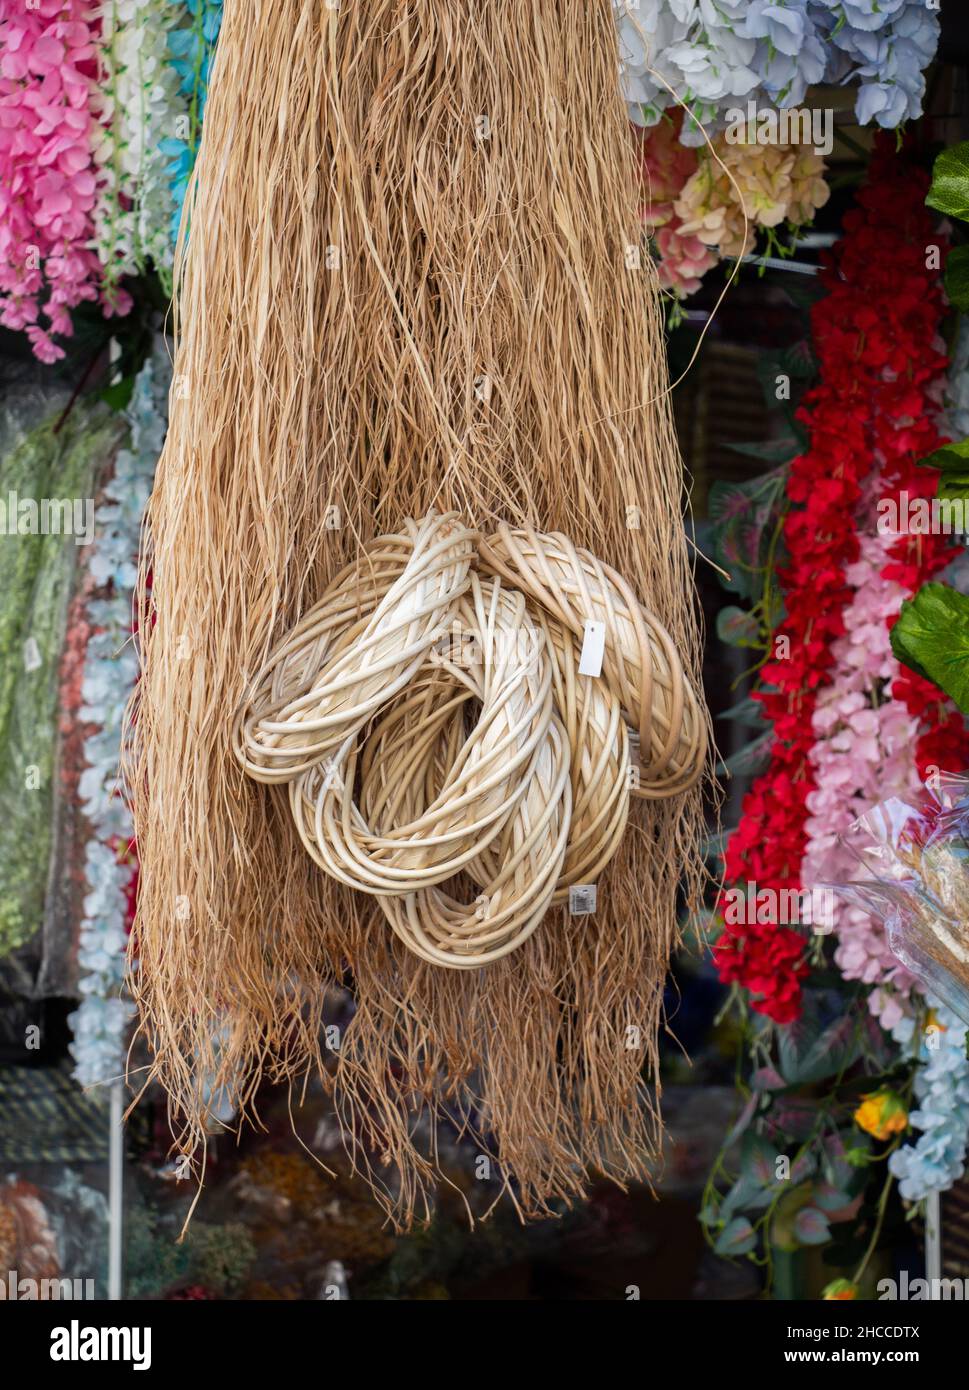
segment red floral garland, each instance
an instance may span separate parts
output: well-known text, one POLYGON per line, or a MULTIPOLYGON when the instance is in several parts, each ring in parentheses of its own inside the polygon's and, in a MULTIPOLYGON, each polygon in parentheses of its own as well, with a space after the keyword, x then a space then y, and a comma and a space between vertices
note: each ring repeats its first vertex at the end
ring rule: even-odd
MULTIPOLYGON (((929 178, 895 153, 893 141, 881 138, 856 208, 845 216, 844 237, 827 260, 821 276, 828 293, 811 311, 811 333, 820 370, 818 384, 806 397, 799 414, 808 431, 809 449, 791 465, 787 494, 791 507, 782 529, 790 561, 778 574, 787 614, 775 633, 775 649, 790 655, 763 668, 764 688, 754 692, 774 726, 770 765, 744 798, 741 822, 725 850, 725 882, 775 890, 798 889, 806 838, 806 800, 815 785, 809 755, 813 742, 812 717, 819 690, 829 683, 833 643, 844 631, 844 612, 852 594, 844 573, 859 551, 853 520, 862 482, 877 458, 883 459, 886 479, 911 495, 932 496, 935 477, 915 464, 941 442, 932 420, 939 407, 931 392, 947 363, 936 347, 944 304, 938 272, 927 267, 934 226, 923 204, 929 178)), ((802 982, 808 972, 803 935, 777 923, 727 923, 714 951, 719 977, 752 991, 752 1008, 783 1024, 800 1014, 802 982)), ((894 683, 893 692, 925 725, 917 750, 919 764, 962 765, 966 746, 963 724, 930 683, 907 673, 894 683)), ((944 537, 902 537, 885 572, 913 590, 946 562, 944 537)))

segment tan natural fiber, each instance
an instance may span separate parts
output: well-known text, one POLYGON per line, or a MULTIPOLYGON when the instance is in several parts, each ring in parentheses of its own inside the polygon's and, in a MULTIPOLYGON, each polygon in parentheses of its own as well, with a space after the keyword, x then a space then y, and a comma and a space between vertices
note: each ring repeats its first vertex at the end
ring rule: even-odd
POLYGON ((600 879, 596 917, 572 918, 557 907, 516 951, 480 970, 443 970, 419 959, 389 928, 379 906, 320 872, 300 842, 284 786, 256 786, 234 754, 235 717, 272 650, 373 536, 401 533, 405 517, 455 509, 475 532, 500 522, 567 535, 620 573, 668 633, 693 691, 699 690, 699 640, 682 514, 682 479, 669 408, 659 295, 642 232, 610 0, 480 0, 466 7, 449 0, 226 0, 177 270, 176 356, 170 428, 149 507, 139 617, 143 669, 126 752, 141 863, 133 986, 180 1150, 202 1161, 208 1096, 221 1090, 252 1119, 261 1080, 301 1081, 322 1066, 357 1159, 398 1223, 424 1214, 439 1176, 434 1147, 418 1139, 417 1112, 454 1116, 497 1155, 497 1184, 528 1214, 581 1197, 591 1168, 622 1184, 645 1175, 655 1139, 654 1076, 663 984, 681 903, 697 903, 703 818, 699 784, 660 801, 637 800, 619 851, 600 879), (320 1050, 325 990, 350 970, 358 1007, 336 1055, 320 1050))

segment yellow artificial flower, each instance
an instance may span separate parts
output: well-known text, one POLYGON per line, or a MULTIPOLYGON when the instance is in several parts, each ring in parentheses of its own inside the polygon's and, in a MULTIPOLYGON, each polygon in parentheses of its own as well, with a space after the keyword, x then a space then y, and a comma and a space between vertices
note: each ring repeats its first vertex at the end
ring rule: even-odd
POLYGON ((824 179, 824 160, 810 149, 798 146, 728 143, 722 133, 713 140, 717 158, 709 154, 701 157, 698 167, 682 188, 674 206, 682 234, 696 237, 704 244, 716 248, 721 255, 739 257, 752 250, 758 228, 773 228, 786 221, 799 226, 811 222, 817 209, 829 199, 829 189, 824 179))
POLYGON ((908 1126, 908 1115, 903 1101, 894 1091, 883 1089, 879 1091, 863 1096, 861 1104, 855 1112, 853 1117, 855 1122, 860 1128, 880 1141, 884 1141, 893 1135, 903 1133, 908 1126))

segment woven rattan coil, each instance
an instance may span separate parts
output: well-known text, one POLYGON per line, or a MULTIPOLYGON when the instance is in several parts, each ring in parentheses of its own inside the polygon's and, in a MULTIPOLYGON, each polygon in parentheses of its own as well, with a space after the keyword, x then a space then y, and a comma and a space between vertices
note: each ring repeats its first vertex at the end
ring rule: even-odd
POLYGON ((406 534, 379 537, 364 548, 359 559, 336 577, 321 598, 271 654, 252 684, 252 694, 237 723, 234 740, 237 755, 250 776, 261 782, 286 782, 312 769, 366 724, 371 715, 408 684, 447 622, 454 601, 466 590, 476 534, 460 524, 454 514, 440 515, 431 512, 420 523, 407 520, 406 534))
POLYGON ((349 886, 379 895, 395 895, 436 885, 466 869, 505 828, 528 793, 554 716, 551 661, 543 630, 528 623, 525 596, 499 583, 472 575, 470 592, 454 606, 452 626, 406 689, 388 700, 365 739, 350 736, 334 756, 291 783, 290 798, 295 821, 306 848, 321 868, 349 886), (466 710, 475 701, 480 709, 476 719, 463 737, 466 710), (360 805, 353 799, 359 778, 360 805))
POLYGON ((545 534, 530 528, 513 529, 502 523, 495 534, 484 539, 479 546, 479 564, 520 588, 580 639, 589 620, 605 623, 605 649, 601 676, 620 702, 632 727, 639 732, 641 765, 638 785, 633 786, 634 793, 647 798, 664 798, 680 794, 694 784, 702 774, 708 742, 703 714, 670 638, 658 620, 643 607, 623 576, 559 533, 545 534))
POLYGON ((288 783, 293 820, 307 853, 324 872, 351 888, 375 896, 394 933, 423 960, 452 969, 476 969, 509 954, 532 934, 551 905, 566 900, 573 885, 594 882, 619 848, 633 790, 628 722, 641 732, 646 796, 666 797, 692 784, 701 770, 705 746, 703 721, 669 637, 618 574, 561 536, 504 527, 483 543, 453 515, 433 515, 370 543, 270 654, 235 725, 235 752, 250 775, 259 781, 288 783), (580 640, 589 619, 604 622, 606 637, 602 677, 580 675, 580 640))

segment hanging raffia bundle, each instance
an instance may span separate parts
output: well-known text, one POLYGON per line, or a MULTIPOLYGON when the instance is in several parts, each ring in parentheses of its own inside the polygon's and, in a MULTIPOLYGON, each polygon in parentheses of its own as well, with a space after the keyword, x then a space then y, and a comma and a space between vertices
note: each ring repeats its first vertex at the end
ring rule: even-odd
MULTIPOLYGON (((419 717, 414 701, 439 708, 435 674, 382 665, 382 680, 401 678, 401 703, 383 706, 363 757, 374 774, 367 804, 333 812, 309 769, 294 793, 287 718, 340 723, 324 692, 293 713, 324 638, 299 622, 349 565, 375 603, 397 559, 367 543, 403 532, 406 518, 452 509, 490 543, 466 611, 513 586, 533 600, 542 583, 526 528, 562 533, 612 569, 655 617, 694 689, 699 649, 654 272, 642 241, 610 0, 483 1, 467 7, 431 0, 227 0, 192 195, 190 234, 180 253, 177 346, 169 434, 151 499, 142 567, 142 679, 128 744, 141 870, 133 987, 181 1151, 202 1157, 207 1096, 222 1089, 249 1115, 260 1079, 297 1080, 324 1063, 356 1157, 390 1159, 396 1179, 380 1194, 402 1224, 425 1212, 437 1165, 412 1139, 416 1111, 446 1106, 494 1144, 508 1191, 526 1214, 581 1195, 590 1168, 623 1182, 643 1176, 656 1139, 652 1088, 663 981, 676 930, 678 885, 694 901, 700 882, 701 788, 670 740, 670 698, 683 690, 661 662, 659 716, 625 709, 641 732, 643 765, 664 769, 660 799, 633 797, 621 844, 599 881, 597 915, 570 918, 558 893, 526 940, 480 969, 445 969, 415 951, 375 899, 321 868, 326 822, 356 827, 339 852, 382 877, 413 862, 372 834, 394 797, 379 769, 419 717), (327 987, 350 967, 358 1006, 337 1054, 321 1056, 320 1019, 327 987), (256 780, 246 772, 246 702, 260 681, 271 708, 256 780)), ((558 697, 571 700, 563 654, 576 619, 567 602, 546 624, 558 697)), ((569 795, 597 825, 608 822, 608 798, 574 779, 569 795)), ((604 672, 624 701, 642 674, 633 659, 604 672)), ((421 819, 426 803, 396 798, 393 815, 421 819)), ((596 845, 578 843, 572 865, 595 868, 596 845)), ((493 841, 475 862, 499 874, 493 841)), ((435 754, 434 790, 444 785, 446 756, 435 754)), ((512 793, 499 781, 485 814, 512 793)), ((606 729, 607 706, 582 715, 606 729)), ((625 759, 625 731, 608 756, 625 759)))

